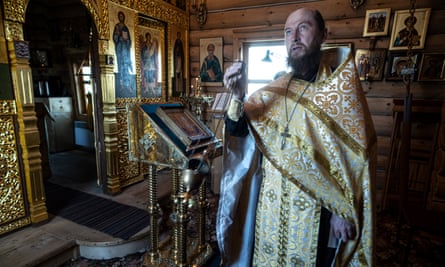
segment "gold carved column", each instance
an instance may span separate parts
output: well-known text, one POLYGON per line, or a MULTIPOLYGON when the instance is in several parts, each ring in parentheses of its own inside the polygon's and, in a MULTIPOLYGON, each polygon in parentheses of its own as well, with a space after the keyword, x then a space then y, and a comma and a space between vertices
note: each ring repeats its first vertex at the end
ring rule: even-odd
POLYGON ((37 119, 34 108, 33 87, 31 69, 29 65, 29 59, 24 56, 26 52, 20 51, 16 51, 16 47, 27 47, 23 35, 24 12, 20 7, 24 7, 16 4, 17 9, 6 9, 4 23, 6 42, 8 47, 9 63, 13 88, 17 109, 17 115, 19 142, 21 149, 21 158, 23 162, 23 166, 25 178, 25 183, 31 220, 34 224, 46 220, 48 216, 45 203, 45 196, 41 168, 41 157, 39 149, 40 140, 39 133, 37 126, 37 119), (15 46, 20 43, 23 46, 15 46))
MULTIPOLYGON (((112 61, 114 62, 111 55, 100 55, 100 72, 103 106, 103 118, 104 140, 106 159, 106 171, 107 179, 105 189, 109 194, 115 194, 121 191, 120 179, 118 170, 119 166, 118 149, 118 126, 116 117, 115 92, 114 88, 115 80, 112 61)), ((104 39, 99 42, 106 42, 104 39)))

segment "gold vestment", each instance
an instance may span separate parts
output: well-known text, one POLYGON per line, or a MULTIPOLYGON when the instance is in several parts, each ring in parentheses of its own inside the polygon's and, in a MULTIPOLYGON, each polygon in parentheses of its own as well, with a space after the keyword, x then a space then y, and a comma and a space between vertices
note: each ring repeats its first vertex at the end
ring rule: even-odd
MULTIPOLYGON (((353 241, 341 242, 337 249, 334 266, 373 266, 374 212, 373 182, 375 174, 376 144, 376 137, 373 124, 355 67, 350 49, 342 48, 338 54, 344 56, 341 62, 332 73, 332 53, 324 52, 315 83, 294 79, 289 74, 253 94, 244 105, 250 126, 250 132, 262 157, 261 163, 262 177, 256 210, 254 243, 252 266, 315 266, 317 254, 317 246, 320 214, 322 206, 356 226, 357 234, 353 241), (289 119, 289 136, 283 135, 289 119), (281 147, 285 138, 285 147, 281 147)), ((228 235, 220 234, 219 238, 233 238, 228 235)), ((235 202, 235 210, 243 204, 235 202)), ((225 246, 230 248, 230 242, 225 240, 225 246)), ((224 193, 224 182, 222 182, 222 196, 224 193)), ((219 206, 224 205, 224 196, 219 206)))

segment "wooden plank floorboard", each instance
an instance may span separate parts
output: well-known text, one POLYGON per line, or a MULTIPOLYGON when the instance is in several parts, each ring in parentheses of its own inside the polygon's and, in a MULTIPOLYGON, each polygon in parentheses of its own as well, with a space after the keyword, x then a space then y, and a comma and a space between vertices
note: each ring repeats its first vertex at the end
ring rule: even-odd
MULTIPOLYGON (((75 223, 60 217, 51 215, 50 219, 46 222, 35 225, 28 226, 11 233, 0 236, 0 267, 45 266, 49 266, 54 267, 73 258, 77 258, 79 253, 77 242, 91 244, 113 244, 122 242, 122 240, 93 229, 75 223)), ((82 159, 72 160, 79 156, 90 156, 75 152, 63 154, 69 154, 70 160, 65 160, 65 167, 62 174, 60 168, 53 168, 54 177, 48 181, 64 186, 92 194, 124 204, 140 208, 145 210, 147 206, 148 196, 148 181, 146 180, 127 187, 123 189, 122 193, 115 196, 111 196, 101 192, 101 188, 97 185, 94 177, 83 175, 72 175, 76 172, 67 171, 67 167, 71 170, 70 163, 75 162, 82 159)), ((161 170, 158 174, 158 199, 167 197, 171 190, 171 172, 168 170, 161 170)), ((136 237, 143 235, 148 232, 148 227, 133 235, 136 237)))
POLYGON ((9 235, 1 239, 0 246, 0 266, 4 267, 35 266, 41 264, 49 259, 54 258, 59 254, 76 247, 76 241, 64 239, 40 229, 37 229, 30 227, 20 231, 20 233, 9 235))

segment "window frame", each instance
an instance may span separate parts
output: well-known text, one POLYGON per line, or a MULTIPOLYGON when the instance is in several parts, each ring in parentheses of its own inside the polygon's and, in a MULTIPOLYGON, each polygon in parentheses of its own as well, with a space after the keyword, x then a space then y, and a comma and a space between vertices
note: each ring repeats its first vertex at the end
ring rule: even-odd
MULTIPOLYGON (((277 46, 281 46, 281 44, 284 48, 285 46, 284 38, 280 39, 266 40, 252 40, 246 41, 242 43, 242 57, 244 62, 249 62, 249 48, 254 47, 260 47, 277 46)), ((261 88, 263 84, 264 86, 272 81, 271 79, 252 79, 248 77, 248 91, 247 93, 248 95, 254 92, 256 89, 252 89, 252 86, 252 85, 257 84, 261 84, 258 86, 253 86, 254 87, 261 88)), ((249 64, 246 64, 247 72, 248 74, 249 72, 249 64)), ((288 55, 280 55, 284 57, 288 55)))

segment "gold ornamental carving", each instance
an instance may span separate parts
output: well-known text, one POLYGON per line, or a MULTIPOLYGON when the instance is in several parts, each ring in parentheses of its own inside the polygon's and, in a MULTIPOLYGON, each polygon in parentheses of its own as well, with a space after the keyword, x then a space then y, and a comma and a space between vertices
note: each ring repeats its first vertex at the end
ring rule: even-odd
POLYGON ((24 218, 23 218, 10 223, 2 226, 0 226, 0 235, 6 233, 13 231, 17 229, 23 228, 25 226, 30 224, 31 223, 31 219, 28 217, 24 218))
POLYGON ((99 53, 100 55, 104 55, 108 53, 109 49, 109 45, 108 40, 99 39, 98 42, 98 47, 99 53))
POLYGON ((0 101, 0 116, 5 115, 13 115, 17 114, 17 110, 16 105, 14 101, 8 101, 2 100, 4 101, 0 101))
POLYGON ((159 98, 117 98, 116 101, 116 107, 119 108, 124 108, 129 104, 136 104, 134 103, 142 104, 146 104, 165 103, 159 98))
MULTIPOLYGON (((130 161, 128 153, 128 144, 127 121, 127 114, 125 109, 119 109, 117 113, 117 122, 119 130, 118 131, 118 139, 119 171, 119 176, 123 180, 121 180, 125 185, 125 181, 137 176, 141 175, 140 165, 138 162, 130 161)), ((143 177, 140 178, 143 179, 143 177)))
POLYGON ((26 6, 29 1, 23 0, 5 0, 3 1, 4 3, 3 7, 4 9, 5 19, 13 21, 17 21, 21 23, 25 23, 25 8, 26 6))
POLYGON ((93 18, 95 22, 98 33, 99 39, 108 39, 109 37, 108 15, 107 0, 93 1, 95 0, 81 0, 81 1, 88 10, 93 18))
POLYGON ((18 22, 9 21, 5 21, 5 36, 8 41, 20 40, 24 40, 23 29, 22 24, 18 22))
POLYGON ((136 9, 136 10, 153 18, 161 20, 169 23, 170 24, 180 25, 181 26, 188 25, 188 20, 185 12, 175 7, 170 4, 163 1, 144 0, 140 1, 128 1, 112 0, 111 2, 118 3, 116 4, 124 5, 132 9, 136 9))
POLYGON ((12 229, 16 229, 26 224, 30 223, 30 218, 26 218, 26 211, 24 191, 22 185, 20 169, 19 154, 16 143, 16 138, 15 119, 17 115, 16 105, 14 101, 0 101, 0 178, 0 189, 2 193, 0 196, 0 225, 3 225, 0 229, 0 234, 4 233, 12 229))

